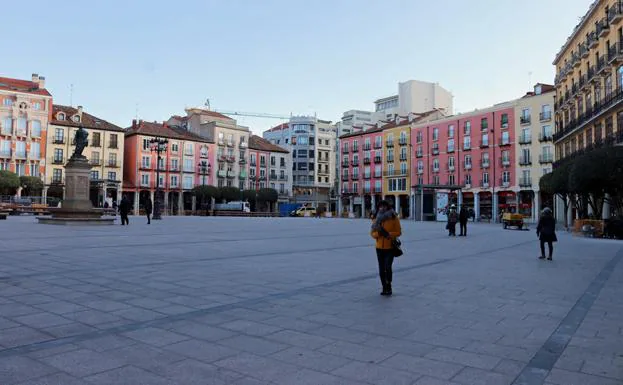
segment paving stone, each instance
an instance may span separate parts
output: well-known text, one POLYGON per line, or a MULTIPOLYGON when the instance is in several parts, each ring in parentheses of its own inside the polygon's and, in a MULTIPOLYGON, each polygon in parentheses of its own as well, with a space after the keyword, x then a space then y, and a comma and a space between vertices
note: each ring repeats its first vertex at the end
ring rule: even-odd
POLYGON ((452 381, 468 385, 510 385, 513 381, 515 377, 474 368, 465 368, 452 379, 452 381))
POLYGON ((382 365, 392 368, 411 372, 438 378, 449 380, 462 370, 465 366, 433 360, 420 357, 415 357, 399 353, 382 362, 382 365))
POLYGON ((268 357, 263 357, 248 353, 241 353, 231 357, 215 362, 214 365, 238 372, 257 379, 268 381, 274 381, 285 376, 292 375, 301 370, 296 366, 284 363, 268 357))
POLYGON ((316 336, 301 332, 290 330, 283 330, 264 337, 267 339, 295 346, 303 347, 311 349, 316 349, 333 343, 333 340, 323 337, 316 336))
POLYGON ((336 369, 348 364, 352 360, 342 357, 340 357, 329 354, 307 349, 300 347, 293 347, 288 349, 280 351, 270 356, 270 357, 290 364, 315 370, 329 373, 336 369))
POLYGON ((150 327, 131 331, 123 334, 123 336, 151 345, 159 347, 168 345, 189 339, 189 337, 184 335, 171 332, 166 330, 150 327))
POLYGON ((33 305, 35 307, 42 310, 52 313, 61 315, 69 313, 74 313, 82 311, 88 310, 88 308, 84 306, 74 303, 65 301, 61 301, 55 300, 57 301, 45 303, 33 305))
POLYGON ((521 372, 526 365, 526 363, 514 360, 502 359, 498 365, 493 369, 495 372, 508 375, 508 376, 517 377, 521 372))
POLYGON ((444 380, 437 379, 432 377, 424 376, 418 380, 412 385, 459 385, 458 383, 444 380))
POLYGON ((117 335, 109 335, 107 336, 99 337, 88 339, 80 341, 76 344, 84 348, 98 352, 103 352, 120 348, 137 344, 136 340, 117 335))
POLYGON ((209 341, 217 341, 237 335, 239 333, 213 326, 187 321, 180 321, 168 326, 168 330, 184 335, 196 338, 197 339, 209 341))
POLYGON ((57 371, 57 370, 47 365, 45 365, 30 358, 14 356, 12 357, 0 357, 0 384, 13 384, 48 375, 57 371))
POLYGON ((219 344, 206 341, 192 340, 189 340, 166 346, 166 350, 178 353, 180 355, 210 363, 224 358, 238 354, 240 350, 233 349, 219 344))
POLYGON ((56 368, 71 375, 78 377, 82 377, 118 368, 124 365, 121 359, 105 356, 99 353, 85 349, 82 349, 42 358, 40 360, 48 365, 56 368))
POLYGON ((244 377, 241 374, 199 361, 191 359, 186 360, 163 366, 155 369, 155 372, 177 384, 192 385, 217 384, 229 384, 244 377))
POLYGON ((500 363, 501 359, 496 357, 480 354, 445 348, 436 348, 435 350, 425 355, 425 357, 442 361, 456 363, 461 365, 490 370, 497 366, 500 363))
POLYGON ((84 381, 75 377, 73 377, 63 373, 57 373, 19 383, 18 385, 84 385, 84 381))
POLYGON ((355 360, 367 362, 380 362, 392 356, 395 352, 387 351, 382 349, 369 347, 340 341, 319 349, 319 351, 330 354, 344 357, 355 360))
POLYGON ((144 344, 138 343, 132 345, 110 350, 106 350, 102 355, 121 361, 126 364, 132 365, 153 372, 158 368, 178 362, 187 358, 186 356, 167 350, 150 346, 144 344))
POLYGON ((266 324, 253 321, 245 320, 236 320, 219 325, 219 327, 226 329, 231 330, 250 335, 257 336, 264 336, 275 333, 283 329, 278 327, 277 327, 266 324))
POLYGON ((289 347, 291 346, 260 338, 243 335, 233 337, 217 341, 219 344, 239 350, 260 355, 269 355, 289 347))
POLYGON ((139 368, 131 366, 124 366, 124 367, 111 370, 84 378, 89 384, 102 385, 107 385, 111 384, 120 385, 169 385, 172 383, 165 378, 139 368))
POLYGON ((353 379, 362 382, 366 382, 377 385, 411 385, 420 375, 412 373, 389 368, 376 365, 359 362, 352 362, 332 372, 334 374, 339 376, 353 379))
POLYGON ((553 384, 560 385, 620 385, 621 383, 619 380, 613 379, 581 373, 568 371, 560 369, 553 369, 547 377, 546 381, 553 384))
POLYGON ((11 348, 36 343, 53 339, 54 337, 48 334, 45 334, 35 329, 23 326, 13 328, 5 329, 0 333, 0 345, 5 348, 11 348))

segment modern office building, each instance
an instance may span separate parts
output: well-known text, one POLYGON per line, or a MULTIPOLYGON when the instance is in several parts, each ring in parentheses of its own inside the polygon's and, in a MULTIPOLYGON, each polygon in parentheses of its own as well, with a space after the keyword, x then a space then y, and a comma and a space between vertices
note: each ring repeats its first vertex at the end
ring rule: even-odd
POLYGON ((438 110, 442 112, 446 115, 451 115, 453 110, 453 97, 451 93, 436 83, 413 80, 398 83, 398 94, 382 98, 375 101, 375 117, 377 120, 386 119, 394 119, 395 115, 406 116, 410 113, 422 113, 434 110, 438 110))

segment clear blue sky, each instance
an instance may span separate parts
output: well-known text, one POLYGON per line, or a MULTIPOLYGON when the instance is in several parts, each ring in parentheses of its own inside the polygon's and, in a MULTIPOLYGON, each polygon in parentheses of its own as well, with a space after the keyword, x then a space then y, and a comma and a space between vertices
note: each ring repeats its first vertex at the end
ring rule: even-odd
MULTIPOLYGON (((284 114, 317 114, 319 118, 336 121, 348 109, 372 109, 374 99, 397 93, 398 81, 414 79, 438 82, 454 94, 455 111, 462 112, 518 97, 529 89, 529 71, 533 82, 553 83, 553 58, 592 0, 364 0, 186 0, 164 1, 113 0, 99 1, 67 0, 62 1, 30 0, 27 6, 18 1, 3 1, 0 30, 3 41, 0 76, 27 78, 34 72, 46 76, 47 86, 57 103, 70 104, 70 84, 74 84, 73 105, 83 105, 87 111, 124 127, 130 125, 138 104, 139 117, 146 120, 163 120, 174 114, 183 114, 184 107, 201 105, 210 97, 212 108, 232 110, 284 114)), ((256 133, 280 122, 262 119, 239 118, 239 123, 249 125, 256 133)))

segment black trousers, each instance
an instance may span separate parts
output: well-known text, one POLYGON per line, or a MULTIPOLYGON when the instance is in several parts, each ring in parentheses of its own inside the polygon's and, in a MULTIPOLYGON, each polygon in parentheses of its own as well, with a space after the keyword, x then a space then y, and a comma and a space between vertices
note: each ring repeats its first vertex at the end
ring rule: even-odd
POLYGON ((467 235, 467 221, 460 221, 460 235, 467 235))
POLYGON ((151 212, 146 212, 147 220, 148 222, 146 223, 150 224, 151 218, 151 212))
POLYGON ((120 214, 121 220, 121 225, 129 225, 129 221, 128 214, 126 213, 122 213, 120 214))
POLYGON ((546 242, 548 245, 548 249, 549 253, 548 256, 551 258, 553 254, 553 242, 551 241, 540 240, 540 242, 541 256, 545 256, 545 246, 546 242))
POLYGON ((378 263, 379 269, 379 273, 380 279, 384 289, 390 287, 392 282, 393 275, 392 270, 392 266, 394 259, 393 255, 392 250, 376 249, 378 263))
POLYGON ((456 235, 456 222, 448 222, 448 225, 449 235, 456 235))

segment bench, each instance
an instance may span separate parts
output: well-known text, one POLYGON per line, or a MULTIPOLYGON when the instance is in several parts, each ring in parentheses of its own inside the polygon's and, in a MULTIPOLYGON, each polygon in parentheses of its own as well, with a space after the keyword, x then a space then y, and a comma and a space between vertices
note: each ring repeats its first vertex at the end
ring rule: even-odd
POLYGON ((9 214, 8 212, 0 212, 0 220, 6 220, 9 214))

